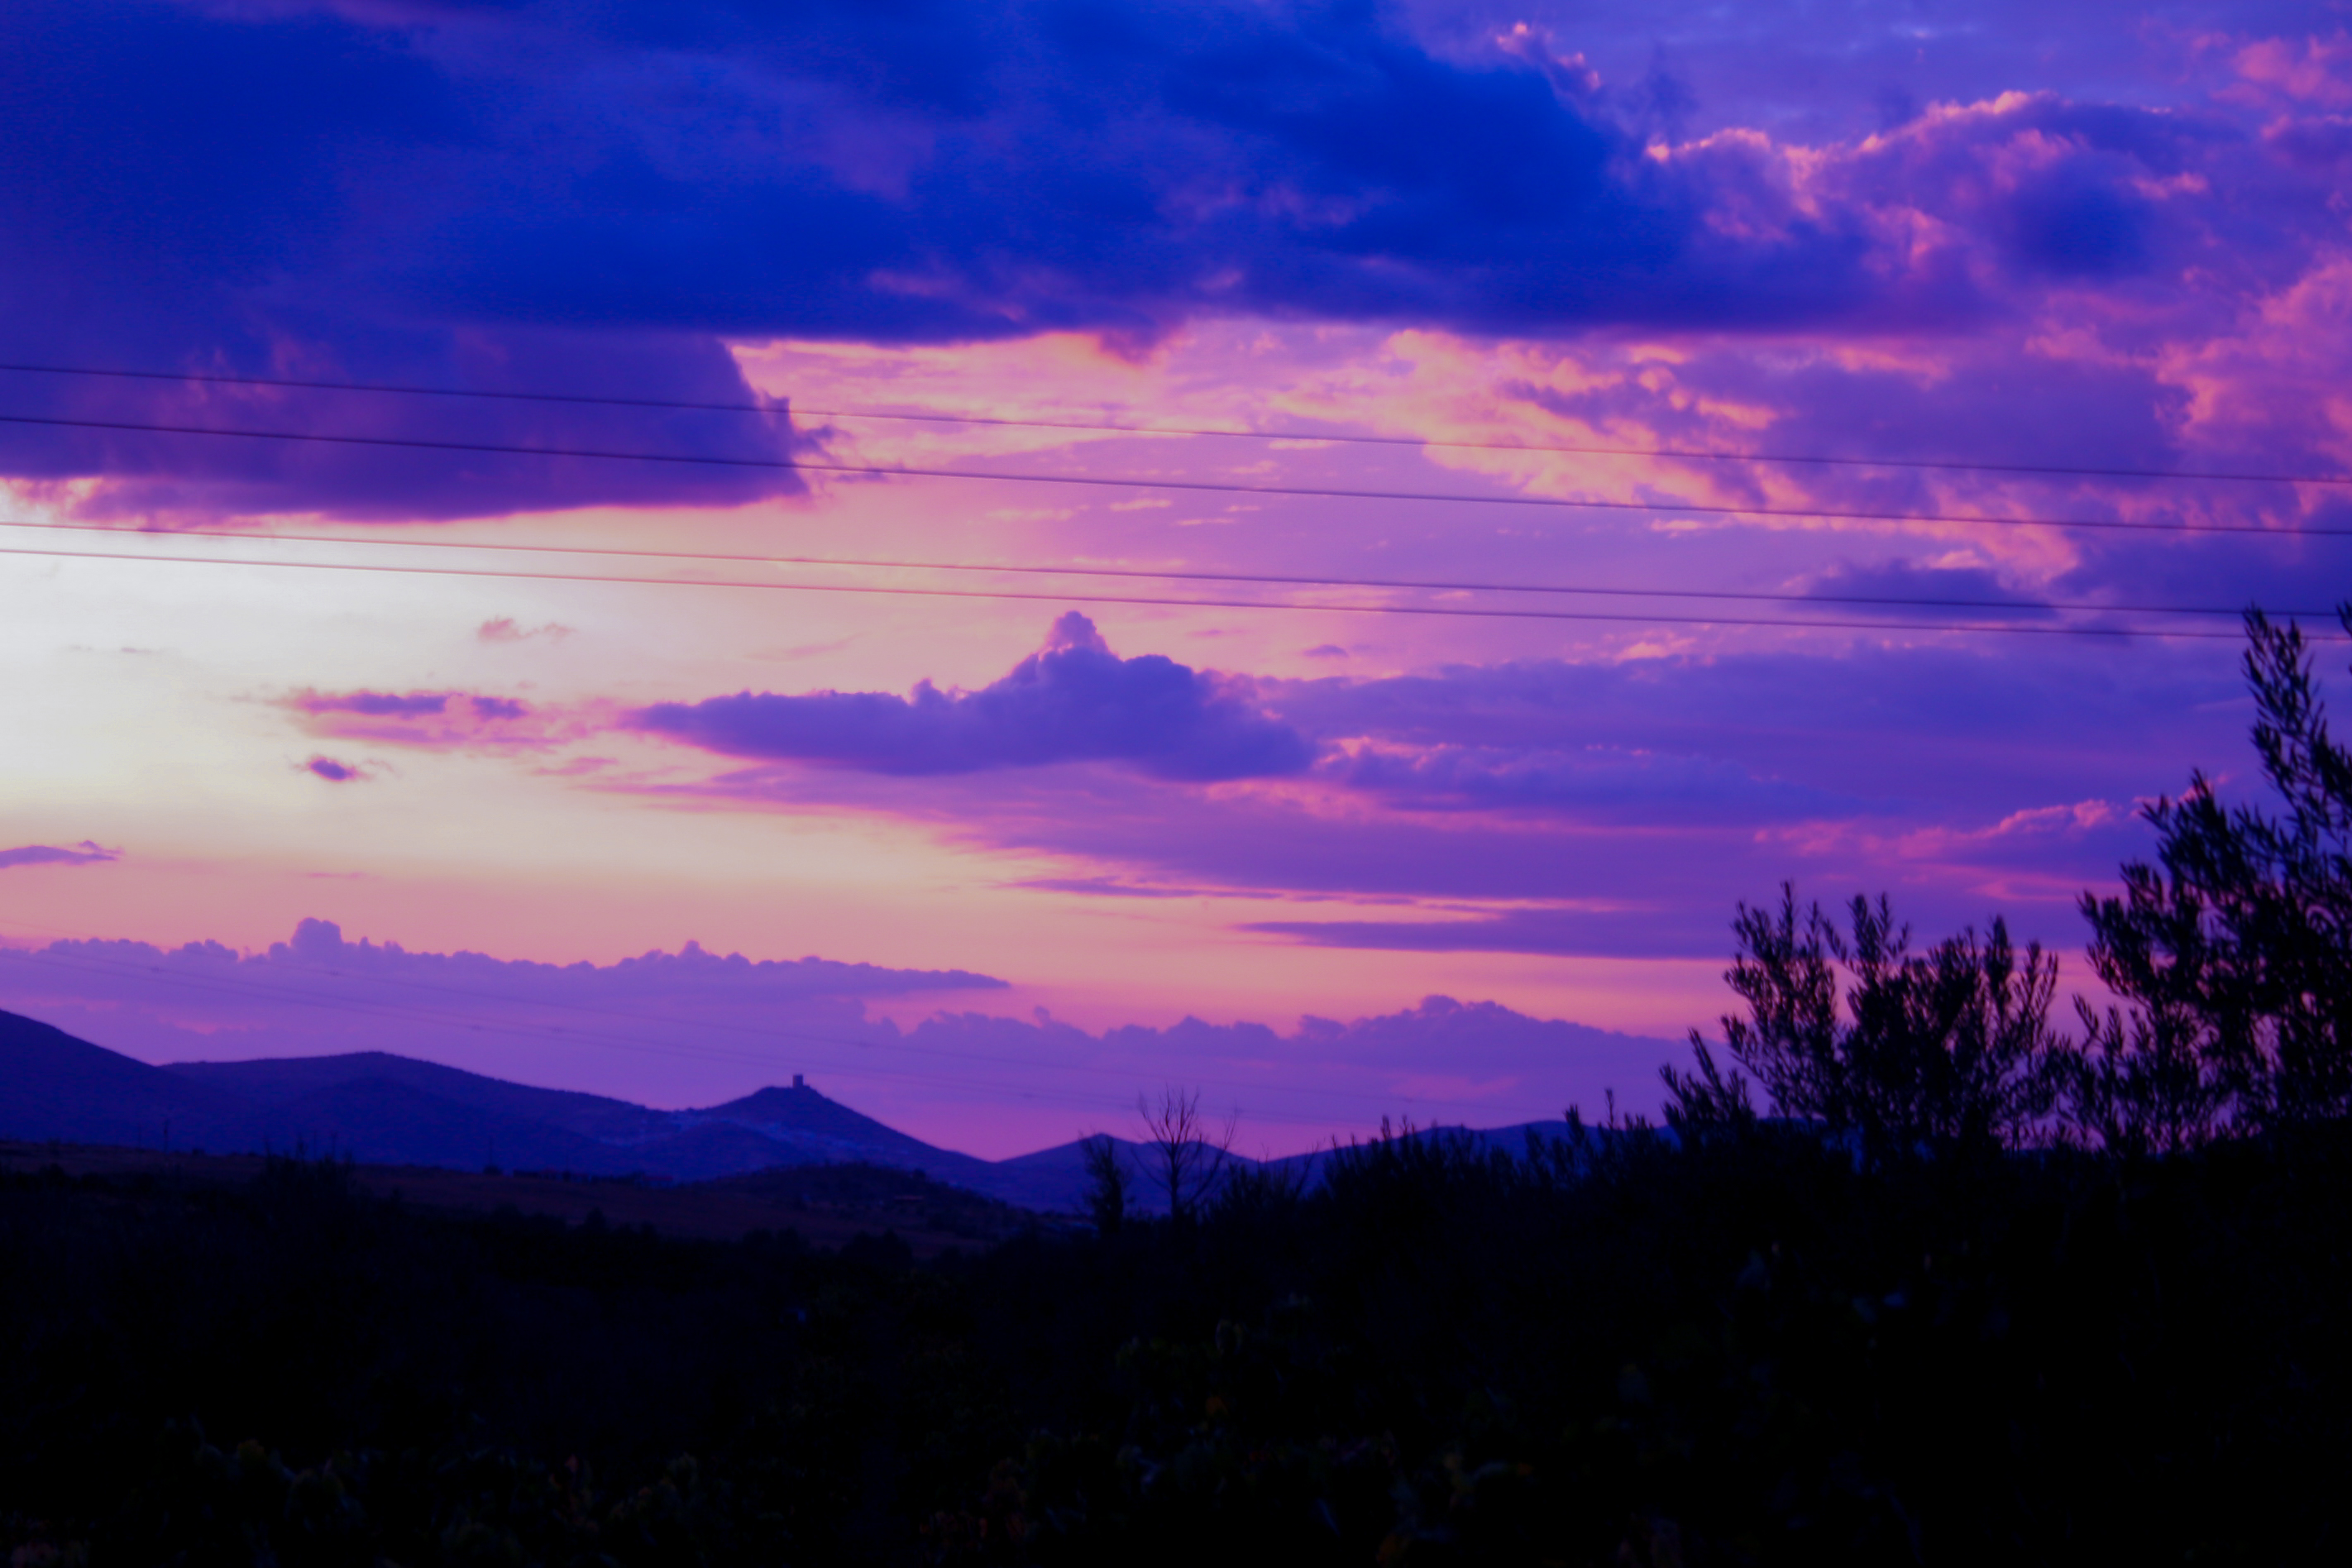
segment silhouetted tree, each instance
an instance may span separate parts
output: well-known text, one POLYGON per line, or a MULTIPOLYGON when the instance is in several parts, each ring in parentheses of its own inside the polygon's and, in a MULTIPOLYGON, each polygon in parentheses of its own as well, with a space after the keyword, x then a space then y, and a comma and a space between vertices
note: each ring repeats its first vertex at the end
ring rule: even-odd
POLYGON ((1144 1122, 1153 1176, 1168 1200, 1171 1217, 1181 1222, 1192 1217, 1202 1201, 1213 1194, 1227 1165, 1234 1130, 1231 1119, 1213 1141, 1199 1110, 1199 1091, 1187 1092, 1168 1085, 1156 1106, 1139 1097, 1139 1112, 1144 1122))
MULTIPOLYGON (((2021 1142, 2054 1105, 2066 1055, 2047 1023, 2058 965, 2033 942, 2019 952, 2000 917, 1981 941, 1972 928, 1917 953, 1884 895, 1875 904, 1858 895, 1850 907, 1851 936, 1812 904, 1801 914, 1792 885, 1786 884, 1778 911, 1741 904, 1734 926, 1740 945, 1726 980, 1748 1005, 1748 1015, 1723 1017, 1724 1044, 1734 1062, 1759 1080, 1778 1114, 1822 1122, 1832 1132, 1854 1135, 1873 1163, 1917 1152, 1991 1148, 2021 1142)), ((1744 1077, 1720 1069, 1705 1040, 1694 1030, 1697 1066, 1688 1073, 1664 1068, 1669 1123, 1686 1135, 1745 1120, 1752 1114, 1744 1077)))
MULTIPOLYGON (((2135 1006, 2130 1040, 2106 1036, 2113 1075, 2105 1084, 2120 1113, 2190 1131, 2204 1126, 2224 1095, 2237 1116, 2259 1126, 2352 1113, 2352 752, 2331 739, 2302 631, 2249 610, 2244 669, 2259 711, 2252 735, 2266 780, 2288 807, 2283 819, 2247 805, 2226 810, 2200 770, 2180 799, 2160 799, 2143 813, 2160 836, 2156 864, 2126 864, 2120 898, 2084 893, 2080 907, 2095 932, 2087 957, 2104 982, 2135 1006)), ((2352 602, 2337 614, 2352 631, 2352 602)))
POLYGON ((2197 1049, 2198 1024, 2179 1006, 2099 1012, 2079 996, 2075 1006, 2084 1026, 2084 1038, 2066 1062, 2063 1120, 2078 1139, 2126 1156, 2178 1153, 2210 1138, 2228 1094, 2221 1078, 2197 1049))

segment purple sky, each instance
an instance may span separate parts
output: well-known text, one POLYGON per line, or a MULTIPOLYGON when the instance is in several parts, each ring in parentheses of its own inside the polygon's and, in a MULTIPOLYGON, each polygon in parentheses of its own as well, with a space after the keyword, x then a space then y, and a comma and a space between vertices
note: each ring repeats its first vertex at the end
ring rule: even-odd
POLYGON ((1136 1091, 1187 1082, 1242 1111, 1244 1146, 1293 1147, 1393 1114, 1496 1124, 1620 1093, 1647 1105, 1663 1043, 1713 1017, 1737 900, 1885 889, 1929 936, 1993 915, 2072 954, 2075 897, 2150 845, 2134 806, 2205 768, 2239 792, 2252 770, 2231 610, 2327 611, 2352 575, 2352 42, 2344 5, 616 4, 23 2, 0 13, 0 363, 167 373, 168 380, 0 370, 8 768, 0 814, 0 1001, 151 1059, 382 1047, 667 1105, 717 1100, 793 1072, 924 1137, 997 1154, 1125 1124, 1136 1091), (255 379, 553 395, 489 399, 255 384, 255 379), (1070 427, 1280 432, 1280 440, 1070 427))

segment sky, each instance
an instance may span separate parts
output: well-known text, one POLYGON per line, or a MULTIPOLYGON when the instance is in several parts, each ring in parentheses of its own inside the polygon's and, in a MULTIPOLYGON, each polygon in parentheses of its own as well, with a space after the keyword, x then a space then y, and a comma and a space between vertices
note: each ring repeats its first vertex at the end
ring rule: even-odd
POLYGON ((382 1048, 667 1107, 714 1103, 792 1075, 917 1135, 993 1158, 1134 1124, 1137 1095, 1195 1089, 1250 1152, 1286 1152, 1398 1118, 1487 1126, 1658 1099, 1654 1067, 1717 1015, 1738 902, 1885 892, 1927 939, 2000 916, 2086 984, 2074 900, 2154 847, 2137 808, 2205 770, 2234 801, 2257 799, 2234 614, 2253 602, 2326 632, 2352 579, 2352 21, 2344 4, 1415 4, 293 0, 16 0, 0 20, 0 1003, 152 1062, 382 1048))

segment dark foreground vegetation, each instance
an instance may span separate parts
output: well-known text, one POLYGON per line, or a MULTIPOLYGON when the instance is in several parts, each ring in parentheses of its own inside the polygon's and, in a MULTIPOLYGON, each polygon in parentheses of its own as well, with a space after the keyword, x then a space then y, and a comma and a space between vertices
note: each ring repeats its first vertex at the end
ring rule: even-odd
POLYGON ((1401 1563, 2273 1563, 2344 1558, 2352 1404, 2352 758, 2328 738, 2298 637, 2252 622, 2257 748, 2288 815, 2223 810, 2204 784, 2154 809, 2158 863, 2126 868, 2122 898, 2085 900, 2094 963, 2118 1003, 2053 1027, 2054 966, 1999 925, 1916 948, 1882 901, 1834 921, 1795 901, 1740 912, 1731 984, 1745 1007, 1670 1080, 1667 1129, 1615 1119, 1515 1154, 1407 1135, 1334 1152, 1308 1188, 1276 1167, 1222 1173, 1209 1144, 1168 1142, 1166 1219, 1128 1214, 1106 1160, 1091 1235, 1028 1235, 919 1263, 888 1235, 820 1252, 789 1233, 698 1243, 598 1223, 429 1213, 365 1191, 344 1167, 281 1160, 238 1186, 52 1172, 0 1176, 0 1549, 33 1564, 1401 1563))
POLYGON ((1189 1222, 1129 1222, 1108 1239, 1017 1239, 982 1255, 915 1266, 887 1238, 814 1254, 786 1238, 696 1243, 545 1221, 428 1215, 357 1191, 339 1168, 283 1162, 242 1189, 16 1176, 0 1194, 0 1542, 20 1563, 311 1564, 977 1562, 1091 1563, 2284 1562, 2343 1549, 2341 1487, 2352 1452, 2347 1256, 2352 1142, 2337 1126, 2231 1141, 2161 1161, 2067 1152, 1865 1172, 1816 1136, 1770 1126, 1694 1150, 1606 1133, 1517 1160, 1400 1139, 1342 1157, 1317 1193, 1233 1184, 1189 1222))

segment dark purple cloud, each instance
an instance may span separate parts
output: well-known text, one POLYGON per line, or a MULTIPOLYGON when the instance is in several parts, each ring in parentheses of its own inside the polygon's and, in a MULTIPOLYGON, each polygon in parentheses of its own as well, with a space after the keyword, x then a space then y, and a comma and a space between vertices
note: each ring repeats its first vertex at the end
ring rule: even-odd
POLYGON ((1303 735, 1261 713, 1243 686, 1153 654, 1123 660, 1112 653, 1089 618, 1073 611, 1057 620, 1045 648, 981 691, 948 693, 925 681, 908 696, 827 691, 793 696, 746 692, 690 704, 665 703, 641 710, 631 721, 637 727, 727 755, 783 759, 873 773, 906 776, 955 774, 1087 761, 1121 762, 1157 778, 1196 782, 1296 773, 1310 764, 1315 749, 1303 735))
MULTIPOLYGON (((0 17, 0 100, 12 107, 0 191, 1 358, 740 403, 751 396, 719 338, 780 336, 940 342, 1072 329, 1145 341, 1199 313, 1427 323, 1478 332, 1936 331, 2010 318, 2034 291, 2096 284, 2166 299, 2287 279, 2333 237, 2333 116, 2021 95, 1982 110, 1911 112, 1889 134, 1794 159, 1761 138, 1719 137, 1650 156, 1703 108, 1670 68, 1601 85, 1566 52, 1655 37, 1647 18, 1562 18, 1548 42, 1353 4, 1043 4, 745 6, 711 0, 478 6, 23 0, 0 17)), ((20 427, 0 428, 0 468, 29 478, 114 475, 86 509, 116 514, 318 510, 362 518, 485 514, 596 501, 729 503, 794 489, 790 472, 20 427)), ((538 447, 621 447, 709 458, 786 458, 801 447, 784 416, 162 386, 9 374, 3 412, 538 447)), ((1918 103, 1938 85, 1912 71, 1916 85, 1857 84, 1858 101, 1918 103)), ((1793 24, 1763 22, 1759 58, 1812 47, 1793 24)))
POLYGON ((305 764, 307 771, 318 777, 331 783, 354 782, 364 777, 362 768, 322 755, 315 755, 305 764))
POLYGON ((2047 619, 2051 613, 2037 596, 2021 592, 1994 571, 1984 567, 1925 565, 1900 558, 1868 563, 1843 562, 1811 577, 1803 591, 1822 599, 1881 601, 1868 605, 1873 613, 1948 620, 1967 613, 1955 605, 2007 606, 2008 613, 1977 618, 1990 625, 2047 619))
POLYGON ((121 852, 118 849, 109 849, 86 839, 74 847, 33 845, 0 849, 0 868, 45 864, 79 865, 109 862, 120 858, 121 852))
POLYGON ((415 719, 449 715, 454 707, 468 710, 478 720, 509 721, 523 718, 530 710, 529 705, 518 700, 455 691, 381 692, 362 690, 338 693, 311 690, 291 699, 289 704, 299 711, 315 716, 347 714, 371 718, 415 719))
POLYGON ((1898 803, 1906 810, 1982 814, 1996 801, 2021 806, 2151 793, 2197 759, 2235 756, 2243 747, 2236 647, 2229 640, 2190 645, 2088 639, 2050 647, 2023 639, 1983 649, 1855 644, 1846 648, 1579 663, 1541 659, 1460 666, 1380 679, 1259 683, 1271 711, 1317 738, 1360 737, 1417 748, 1464 746, 1539 752, 1602 747, 1732 763, 1754 777, 1863 801, 1898 803))
POLYGON ((1696 755, 1675 755, 1598 745, 1577 750, 1521 746, 1469 746, 1443 744, 1409 749, 1363 747, 1329 763, 1322 773, 1353 790, 1415 809, 1574 813, 1588 818, 1719 820, 1727 814, 1759 822, 1851 814, 1864 804, 1845 794, 1757 776, 1729 761, 1696 755))
POLYGON ((341 712, 370 716, 414 717, 446 713, 452 692, 383 693, 362 690, 343 693, 306 693, 293 700, 296 708, 312 714, 341 712))

